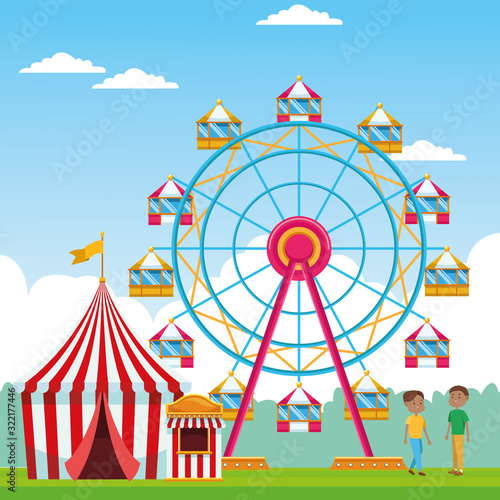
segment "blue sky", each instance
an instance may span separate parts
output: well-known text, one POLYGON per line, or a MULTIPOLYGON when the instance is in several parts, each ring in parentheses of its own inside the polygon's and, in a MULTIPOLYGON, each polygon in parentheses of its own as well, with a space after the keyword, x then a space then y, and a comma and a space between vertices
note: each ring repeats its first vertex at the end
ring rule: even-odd
POLYGON ((449 1, 358 1, 354 2, 308 1, 307 6, 343 20, 343 26, 255 26, 255 22, 292 5, 293 1, 215 1, 123 3, 69 0, 42 26, 29 29, 28 24, 40 18, 43 2, 30 1, 10 2, 4 7, 0 21, 2 60, 1 129, 0 252, 16 260, 22 268, 30 285, 50 273, 80 276, 98 273, 98 261, 71 267, 70 251, 97 239, 101 230, 106 232, 106 265, 120 296, 128 292, 119 283, 127 269, 147 252, 149 245, 169 246, 170 228, 148 228, 146 197, 163 183, 170 173, 188 182, 209 155, 195 149, 195 121, 222 99, 225 106, 243 121, 243 131, 272 122, 276 106, 275 98, 302 74, 305 82, 323 97, 323 121, 351 130, 380 102, 404 125, 405 146, 423 138, 467 156, 468 162, 436 162, 419 164, 409 177, 412 182, 429 171, 434 181, 452 195, 452 225, 430 230, 435 245, 449 244, 454 254, 463 259, 478 240, 498 230, 498 192, 497 121, 500 109, 500 75, 497 63, 499 7, 489 2, 461 3, 449 1), (178 83, 179 90, 149 91, 137 103, 131 90, 91 90, 91 85, 134 67, 178 83), (105 67, 107 74, 19 74, 20 69, 62 51, 105 67), (54 170, 54 162, 64 163, 68 147, 74 149, 104 118, 112 129, 74 169, 58 178, 54 170), (489 81, 490 90, 478 100, 473 98, 480 82, 489 81), (441 129, 442 143, 433 140, 436 129, 441 129))

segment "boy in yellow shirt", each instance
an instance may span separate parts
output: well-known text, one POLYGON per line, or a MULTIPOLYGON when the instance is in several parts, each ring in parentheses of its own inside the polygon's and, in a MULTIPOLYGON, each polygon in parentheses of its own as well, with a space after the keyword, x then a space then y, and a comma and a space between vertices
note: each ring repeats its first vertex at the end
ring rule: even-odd
POLYGON ((412 414, 406 421, 404 444, 407 444, 408 431, 414 457, 409 468, 409 473, 413 475, 415 474, 413 470, 416 464, 420 476, 425 476, 426 474, 422 472, 422 461, 421 457, 423 449, 422 444, 422 431, 423 429, 429 445, 432 445, 427 433, 425 420, 421 414, 425 409, 424 394, 420 391, 409 391, 403 394, 403 400, 406 407, 412 414))

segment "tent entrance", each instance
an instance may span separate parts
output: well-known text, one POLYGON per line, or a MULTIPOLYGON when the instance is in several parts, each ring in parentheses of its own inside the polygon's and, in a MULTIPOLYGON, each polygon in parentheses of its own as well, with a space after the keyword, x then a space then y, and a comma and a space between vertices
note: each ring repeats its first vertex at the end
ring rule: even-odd
POLYGON ((113 420, 107 401, 106 395, 100 394, 90 425, 80 445, 73 455, 66 463, 66 467, 70 475, 74 480, 79 479, 126 479, 131 480, 136 474, 140 464, 131 454, 120 437, 113 420))
POLYGON ((101 479, 127 479, 117 459, 116 455, 110 435, 108 424, 103 406, 105 401, 101 398, 101 407, 99 413, 98 421, 91 449, 84 466, 77 479, 95 479, 98 477, 101 479))

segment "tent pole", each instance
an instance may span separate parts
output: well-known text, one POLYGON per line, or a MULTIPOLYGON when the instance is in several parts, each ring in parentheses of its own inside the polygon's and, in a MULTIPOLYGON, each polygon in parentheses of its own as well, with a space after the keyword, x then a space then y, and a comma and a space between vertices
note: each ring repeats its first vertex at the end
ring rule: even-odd
MULTIPOLYGON (((103 246, 103 250, 101 254, 101 279, 104 279, 104 275, 103 271, 104 265, 104 248, 103 246)), ((104 237, 104 231, 102 231, 101 234, 101 241, 103 241, 104 237)))

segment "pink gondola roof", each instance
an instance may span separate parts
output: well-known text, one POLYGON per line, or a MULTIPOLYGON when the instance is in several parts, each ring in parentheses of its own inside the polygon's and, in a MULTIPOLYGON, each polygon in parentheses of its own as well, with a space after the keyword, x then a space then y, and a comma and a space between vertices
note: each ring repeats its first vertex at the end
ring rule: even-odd
MULTIPOLYGON (((149 198, 167 197, 182 197, 186 191, 180 187, 177 183, 173 181, 169 180, 149 196, 149 198)), ((188 197, 192 197, 191 195, 188 197)))
POLYGON ((309 404, 320 405, 319 401, 318 401, 307 392, 301 388, 297 388, 293 391, 277 404, 283 405, 281 404, 309 404))
POLYGON ((145 391, 149 393, 157 391, 161 393, 170 392, 174 394, 189 391, 191 384, 178 374, 173 375, 164 366, 160 365, 155 357, 136 337, 125 322, 115 305, 105 283, 100 283, 96 293, 89 307, 73 332, 55 354, 51 356, 41 369, 37 368, 18 382, 14 383, 17 392, 76 392, 114 392, 145 391))
POLYGON ((426 340, 442 340, 446 341, 450 340, 446 337, 429 323, 425 323, 411 335, 405 341, 426 340))
POLYGON ((297 81, 277 98, 314 98, 318 99, 321 97, 301 81, 297 81))
MULTIPOLYGON (((438 186, 428 179, 426 179, 412 190, 416 196, 430 196, 428 197, 436 196, 434 197, 443 196, 449 196, 448 194, 438 187, 438 186)), ((407 198, 410 195, 406 194, 407 198)))
POLYGON ((169 323, 150 339, 150 341, 167 340, 194 340, 182 330, 173 323, 169 323))

